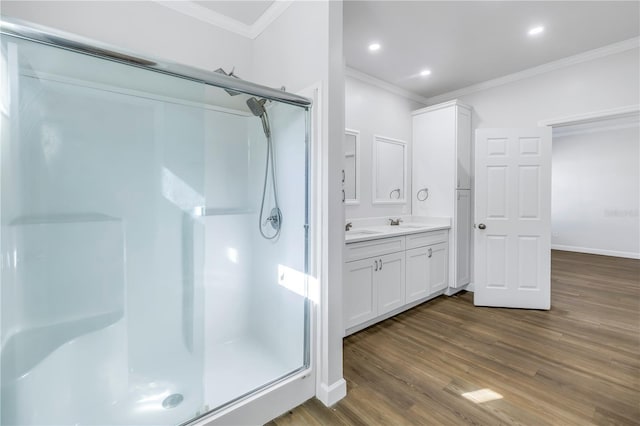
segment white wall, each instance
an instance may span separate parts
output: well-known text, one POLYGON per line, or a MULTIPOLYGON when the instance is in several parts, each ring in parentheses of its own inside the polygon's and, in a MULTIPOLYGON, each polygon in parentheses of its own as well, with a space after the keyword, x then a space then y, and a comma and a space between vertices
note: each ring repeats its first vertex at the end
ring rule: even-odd
MULTIPOLYGON (((511 127, 538 127, 539 121, 600 111, 640 103, 640 80, 637 73, 640 68, 640 49, 633 49, 576 64, 503 85, 458 97, 461 102, 472 106, 472 128, 511 127)), ((472 242, 471 253, 472 260, 474 249, 472 242)), ((450 99, 440 98, 439 103, 450 99)))
MULTIPOLYGON (((637 73, 640 68, 640 49, 633 49, 580 63, 501 86, 460 97, 461 101, 473 107, 473 128, 508 127, 537 127, 540 121, 600 111, 640 103, 640 80, 637 73)), ((633 151, 624 154, 632 155, 633 151)), ((580 161, 596 161, 584 159, 580 161)))
POLYGON ((539 121, 640 103, 640 80, 637 75, 640 68, 638 48, 577 64, 497 87, 463 96, 459 98, 463 103, 473 106, 473 128, 508 127, 537 127, 539 121))
POLYGON ((340 171, 342 167, 342 135, 344 127, 344 97, 342 51, 342 1, 329 2, 295 2, 254 41, 253 50, 254 79, 258 83, 274 87, 286 86, 288 91, 296 92, 316 84, 321 85, 321 105, 314 106, 321 109, 320 140, 315 142, 318 146, 314 166, 321 180, 320 191, 312 201, 312 208, 318 213, 316 226, 322 225, 321 261, 316 272, 322 279, 321 309, 322 313, 318 330, 320 340, 319 347, 317 397, 327 404, 331 404, 341 398, 347 390, 342 376, 342 257, 344 212, 341 201, 340 171))
POLYGON ((373 204, 372 186, 373 174, 373 136, 378 135, 401 140, 407 142, 407 175, 406 192, 411 195, 411 170, 412 120, 411 111, 425 106, 419 103, 348 75, 345 79, 345 122, 346 128, 360 131, 360 203, 356 205, 345 205, 346 217, 350 218, 397 216, 411 214, 411 202, 409 194, 405 204, 397 205, 373 204))
POLYGON ((552 175, 552 247, 565 250, 628 257, 640 258, 640 226, 639 215, 640 193, 640 135, 637 115, 628 118, 603 120, 593 123, 563 127, 554 129, 552 175))
POLYGON ((316 83, 327 79, 328 71, 327 55, 328 45, 327 30, 328 26, 327 5, 322 2, 295 2, 252 42, 252 66, 254 70, 255 82, 264 85, 277 88, 286 86, 287 91, 295 93, 316 83))
POLYGON ((214 70, 220 67, 230 71, 234 65, 238 75, 245 79, 251 79, 251 40, 176 12, 153 1, 17 1, 3 0, 0 5, 2 14, 86 37, 139 53, 208 70, 214 70))

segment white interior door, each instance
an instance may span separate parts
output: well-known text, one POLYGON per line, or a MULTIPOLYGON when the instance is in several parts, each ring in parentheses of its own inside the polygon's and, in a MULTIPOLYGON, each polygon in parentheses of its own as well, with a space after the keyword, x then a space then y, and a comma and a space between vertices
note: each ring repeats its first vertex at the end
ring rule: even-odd
POLYGON ((537 309, 550 309, 550 254, 551 148, 551 128, 534 128, 530 129, 476 129, 475 160, 475 271, 474 305, 485 306, 537 309))

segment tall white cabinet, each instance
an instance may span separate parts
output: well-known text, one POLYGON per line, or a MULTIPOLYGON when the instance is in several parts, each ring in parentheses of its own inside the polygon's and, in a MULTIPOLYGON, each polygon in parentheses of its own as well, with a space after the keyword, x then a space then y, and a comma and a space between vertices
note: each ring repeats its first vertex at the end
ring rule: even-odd
POLYGON ((452 217, 452 227, 449 236, 449 262, 448 287, 453 288, 460 288, 468 284, 471 278, 471 195, 472 181, 471 158, 471 108, 456 101, 452 101, 413 111, 412 214, 418 216, 452 217))

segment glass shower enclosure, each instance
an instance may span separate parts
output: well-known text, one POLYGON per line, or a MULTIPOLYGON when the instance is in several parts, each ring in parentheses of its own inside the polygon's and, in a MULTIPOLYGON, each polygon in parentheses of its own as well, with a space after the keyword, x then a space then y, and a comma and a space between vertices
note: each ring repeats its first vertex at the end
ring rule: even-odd
POLYGON ((0 244, 0 425, 178 425, 230 405, 309 366, 309 302, 307 297, 308 231, 308 126, 310 103, 307 99, 211 73, 119 53, 29 25, 3 20, 1 46, 0 244), (267 138, 263 118, 249 107, 259 104, 266 112, 271 142, 267 138))

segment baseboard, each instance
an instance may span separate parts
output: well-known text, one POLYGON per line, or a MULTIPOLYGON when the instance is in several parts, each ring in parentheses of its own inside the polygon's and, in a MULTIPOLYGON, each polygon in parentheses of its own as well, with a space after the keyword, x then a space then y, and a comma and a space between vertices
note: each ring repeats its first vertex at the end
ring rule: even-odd
POLYGON ((328 407, 332 406, 346 396, 347 390, 346 381, 342 378, 329 386, 323 383, 321 383, 317 391, 316 398, 321 401, 324 405, 328 407))
POLYGON ((554 250, 576 252, 583 253, 600 255, 618 257, 628 258, 635 259, 640 259, 640 253, 618 251, 589 248, 574 246, 552 244, 550 248, 554 250))
POLYGON ((370 326, 383 321, 396 315, 428 301, 435 298, 445 294, 445 290, 441 290, 424 298, 406 304, 400 307, 362 323, 349 328, 345 330, 344 337, 346 337, 357 332, 369 327, 370 326))
POLYGON ((468 284, 466 284, 464 285, 456 288, 450 287, 445 290, 444 294, 447 296, 452 296, 464 290, 467 290, 468 284))

